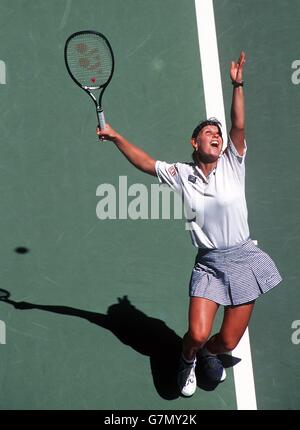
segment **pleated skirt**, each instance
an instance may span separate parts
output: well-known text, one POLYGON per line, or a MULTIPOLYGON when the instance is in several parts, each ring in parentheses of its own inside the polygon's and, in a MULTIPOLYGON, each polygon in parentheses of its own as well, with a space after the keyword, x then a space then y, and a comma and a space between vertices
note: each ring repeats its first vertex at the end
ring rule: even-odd
POLYGON ((270 256, 253 243, 252 239, 248 239, 240 244, 230 248, 218 250, 199 249, 192 272, 189 287, 189 295, 192 297, 203 297, 225 306, 232 306, 246 303, 256 299, 270 290, 280 283, 282 278, 274 262, 270 256))

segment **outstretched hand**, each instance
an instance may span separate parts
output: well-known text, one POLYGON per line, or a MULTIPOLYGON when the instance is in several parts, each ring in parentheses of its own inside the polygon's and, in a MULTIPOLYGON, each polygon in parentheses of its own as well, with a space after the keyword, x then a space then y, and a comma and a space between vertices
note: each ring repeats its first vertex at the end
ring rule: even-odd
POLYGON ((230 72, 230 76, 232 81, 238 82, 242 82, 243 80, 243 69, 246 59, 246 57, 244 52, 243 50, 240 54, 240 56, 237 62, 232 61, 231 63, 230 72))

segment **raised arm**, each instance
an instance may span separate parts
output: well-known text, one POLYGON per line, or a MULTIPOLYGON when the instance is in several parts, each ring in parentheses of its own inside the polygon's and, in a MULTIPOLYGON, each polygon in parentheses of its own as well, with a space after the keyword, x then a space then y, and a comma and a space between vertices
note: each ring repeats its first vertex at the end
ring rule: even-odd
POLYGON ((156 161, 145 152, 136 146, 127 141, 123 136, 118 133, 107 123, 104 129, 97 128, 97 134, 101 141, 106 140, 114 142, 117 147, 134 166, 140 170, 144 172, 152 175, 157 177, 155 166, 156 161))
POLYGON ((230 135, 231 139, 239 154, 242 155, 244 154, 245 146, 244 142, 245 136, 245 118, 244 95, 243 86, 241 85, 243 82, 243 69, 245 61, 245 54, 242 50, 238 62, 231 61, 230 75, 233 86, 233 90, 231 110, 231 126, 230 135))

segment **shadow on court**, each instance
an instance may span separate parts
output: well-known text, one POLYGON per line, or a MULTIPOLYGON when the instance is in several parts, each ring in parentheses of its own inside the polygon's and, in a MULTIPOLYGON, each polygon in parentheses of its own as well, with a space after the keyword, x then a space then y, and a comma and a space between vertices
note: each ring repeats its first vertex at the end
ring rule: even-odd
MULTIPOLYGON (((166 400, 172 400, 181 396, 177 386, 177 376, 178 364, 181 352, 182 339, 161 320, 148 316, 131 304, 127 296, 118 299, 118 303, 109 306, 106 314, 103 314, 65 306, 35 304, 23 301, 18 302, 10 299, 10 294, 7 290, 0 289, 0 300, 12 305, 19 310, 37 309, 54 313, 79 317, 110 331, 123 343, 129 346, 138 352, 144 355, 149 356, 154 385, 159 395, 166 400)), ((198 368, 197 375, 198 386, 202 389, 208 391, 214 390, 218 384, 212 383, 204 378, 198 368)), ((228 356, 223 356, 222 360, 225 367, 230 367, 240 360, 234 357, 228 356)))

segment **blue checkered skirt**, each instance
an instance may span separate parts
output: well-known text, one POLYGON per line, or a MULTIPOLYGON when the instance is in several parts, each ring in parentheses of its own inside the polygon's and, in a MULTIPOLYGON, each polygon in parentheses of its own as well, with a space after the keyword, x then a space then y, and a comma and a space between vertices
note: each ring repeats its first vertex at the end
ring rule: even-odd
POLYGON ((199 249, 193 269, 189 286, 189 295, 192 297, 203 297, 225 306, 237 305, 249 302, 256 299, 261 295, 267 292, 280 283, 282 279, 275 264, 269 255, 256 246, 251 239, 249 239, 236 246, 222 250, 216 249, 199 249))

